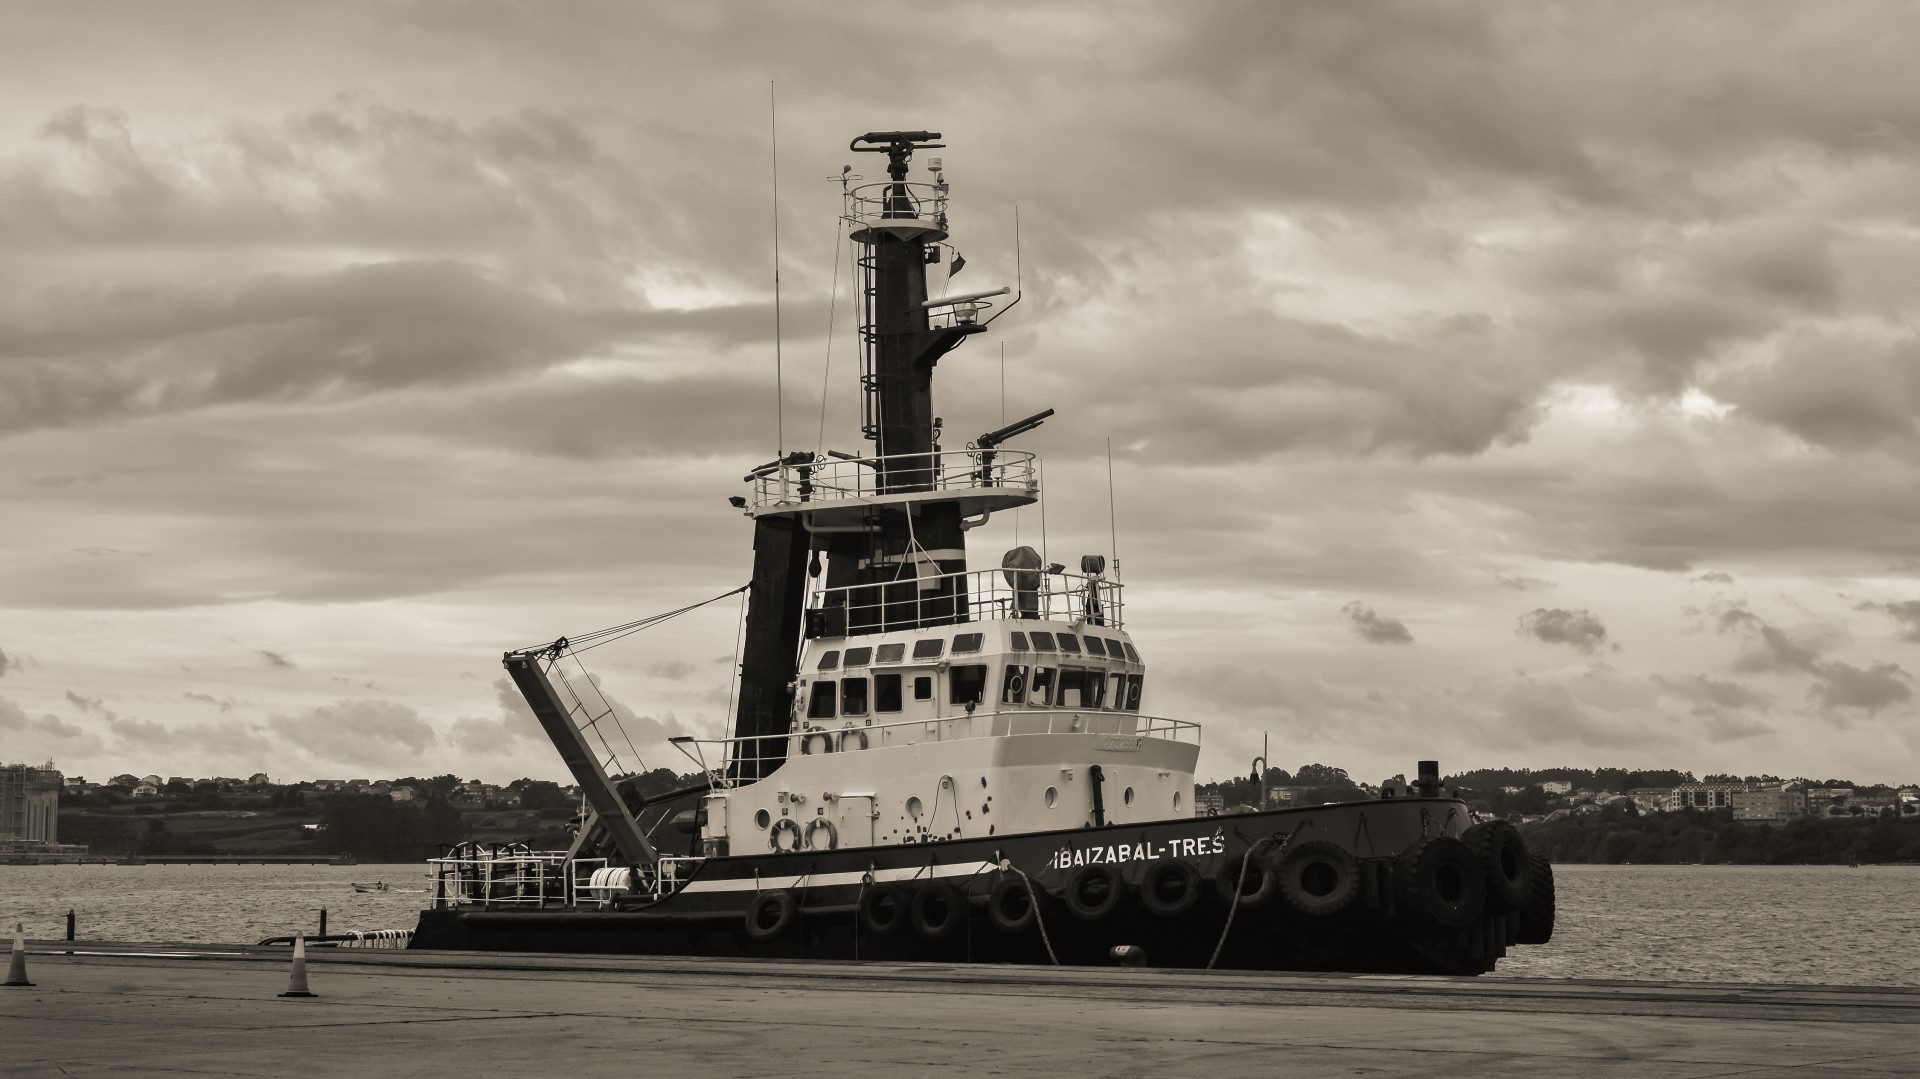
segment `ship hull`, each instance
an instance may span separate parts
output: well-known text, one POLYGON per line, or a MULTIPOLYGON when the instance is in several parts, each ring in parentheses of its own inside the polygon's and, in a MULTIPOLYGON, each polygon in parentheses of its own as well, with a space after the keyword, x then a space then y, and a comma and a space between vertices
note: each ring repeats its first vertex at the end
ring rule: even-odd
POLYGON ((1409 901, 1407 852, 1431 836, 1458 837, 1470 824, 1465 804, 1449 799, 1401 798, 1254 813, 905 845, 708 858, 678 892, 659 901, 627 900, 615 905, 537 905, 502 895, 423 911, 411 947, 425 949, 951 962, 1106 965, 1118 960, 1165 967, 1405 973, 1474 974, 1488 972, 1520 934, 1520 912, 1484 906, 1469 917, 1436 918, 1409 901), (1353 854, 1351 900, 1332 912, 1303 910, 1282 885, 1285 852, 1319 840, 1353 854), (1025 890, 1040 897, 1033 918, 1007 917, 1000 892, 1025 890), (867 908, 879 891, 899 903, 885 925, 867 908), (1118 885, 1113 896, 1090 904, 1084 898, 1103 889, 1096 878, 1118 885), (919 901, 923 891, 939 891, 956 909, 919 901))

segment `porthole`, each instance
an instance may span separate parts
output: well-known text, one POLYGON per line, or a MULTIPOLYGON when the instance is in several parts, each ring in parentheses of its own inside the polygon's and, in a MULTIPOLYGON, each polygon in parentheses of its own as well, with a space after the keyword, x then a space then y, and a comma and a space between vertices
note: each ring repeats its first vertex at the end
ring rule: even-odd
POLYGON ((1135 789, 1130 786, 1125 788, 1123 795, 1123 801, 1125 805, 1130 806, 1134 803, 1135 795, 1135 789))
POLYGON ((1058 789, 1049 785, 1044 794, 1046 807, 1050 809, 1056 807, 1058 798, 1058 789))
POLYGON ((917 796, 908 799, 905 805, 906 810, 909 816, 917 820, 922 815, 923 809, 923 804, 917 796))
POLYGON ((756 812, 754 819, 756 827, 763 830, 769 827, 771 821, 769 812, 765 809, 761 809, 756 812))
POLYGON ((1177 812, 1180 810, 1182 798, 1179 791, 1174 791, 1172 798, 1173 809, 1177 812))

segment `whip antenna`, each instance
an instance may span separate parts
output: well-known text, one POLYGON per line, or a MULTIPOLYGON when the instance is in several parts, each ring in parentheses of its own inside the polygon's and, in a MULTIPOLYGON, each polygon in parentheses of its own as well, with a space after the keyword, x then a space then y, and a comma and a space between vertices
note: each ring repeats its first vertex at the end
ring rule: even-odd
MULTIPOLYGON (((777 149, 777 106, 774 81, 769 81, 770 152, 772 183, 772 224, 776 378, 776 429, 777 447, 776 460, 784 460, 784 404, 781 317, 781 292, 780 269, 777 149)), ((781 475, 783 489, 786 481, 786 471, 782 468, 781 475)))

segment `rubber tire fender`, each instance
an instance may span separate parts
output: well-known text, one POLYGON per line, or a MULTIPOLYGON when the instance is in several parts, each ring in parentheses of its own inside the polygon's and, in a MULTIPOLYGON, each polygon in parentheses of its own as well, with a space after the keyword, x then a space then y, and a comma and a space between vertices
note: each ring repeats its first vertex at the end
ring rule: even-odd
POLYGON ((1140 898, 1144 908, 1156 916, 1164 918, 1178 918, 1188 914, 1198 903, 1204 894, 1200 872, 1190 863, 1178 858, 1153 862, 1143 874, 1139 886, 1140 898), (1167 891, 1174 893, 1168 897, 1167 891))
POLYGON ((1118 908, 1125 894, 1121 874, 1112 865, 1101 863, 1077 867, 1068 878, 1065 891, 1065 905, 1075 917, 1085 921, 1096 921, 1106 918, 1118 908), (1089 887, 1096 884, 1105 889, 1095 888, 1096 896, 1088 898, 1089 887))
POLYGON ((1286 853, 1275 873, 1277 892, 1283 904, 1296 914, 1311 918, 1329 917, 1340 913, 1354 904, 1361 892, 1359 864, 1350 851, 1332 841, 1314 840, 1292 846, 1286 853))
POLYGON ((1517 941, 1521 944, 1535 945, 1548 943, 1553 935, 1556 918, 1556 893, 1552 865, 1547 856, 1536 854, 1529 857, 1532 871, 1532 886, 1527 905, 1520 911, 1520 926, 1517 941))
POLYGON ((1501 913, 1527 910, 1534 874, 1532 864, 1520 831, 1506 820, 1482 821, 1470 827, 1460 837, 1481 861, 1486 879, 1488 913, 1501 913))
POLYGON ((910 918, 916 932, 923 938, 930 941, 942 940, 959 931, 967 922, 969 914, 966 898, 959 889, 948 883, 936 881, 920 887, 913 896, 910 911, 910 918), (936 921, 934 911, 946 911, 943 920, 936 921))
POLYGON ((1029 929, 1037 922, 1047 893, 1032 887, 1026 879, 1014 874, 1005 874, 990 890, 987 901, 987 915, 989 923, 998 931, 1009 934, 1017 934, 1029 929))
POLYGON ((765 943, 777 940, 790 931, 798 919, 798 904, 791 892, 783 889, 757 893, 747 907, 745 915, 745 929, 748 937, 755 942, 765 943))
POLYGON ((894 882, 879 882, 868 886, 860 897, 857 914, 862 932, 874 937, 888 937, 898 932, 908 922, 911 898, 903 886, 894 882))
POLYGON ((1277 890, 1277 876, 1273 862, 1263 854, 1244 852, 1240 857, 1226 857, 1215 878, 1216 889, 1221 901, 1231 905, 1237 902, 1241 910, 1258 909, 1272 900, 1277 890), (1245 882, 1241 880, 1243 862, 1245 867, 1245 882))
POLYGON ((1395 875, 1397 911, 1404 917, 1447 929, 1461 929, 1472 925, 1486 911, 1486 880, 1483 866, 1471 849, 1458 839, 1442 835, 1425 838, 1402 853, 1395 875))

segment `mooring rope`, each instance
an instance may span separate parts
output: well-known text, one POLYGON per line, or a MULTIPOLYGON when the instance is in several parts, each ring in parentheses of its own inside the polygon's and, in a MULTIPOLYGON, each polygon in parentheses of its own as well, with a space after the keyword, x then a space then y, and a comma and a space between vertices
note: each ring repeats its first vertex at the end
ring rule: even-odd
POLYGON ((1018 874, 1025 883, 1029 893, 1029 901, 1034 910, 1036 925, 1040 932, 1044 946, 1052 964, 1056 966, 1060 964, 1044 925, 1044 916, 1040 899, 1041 894, 1024 871, 1009 860, 1004 864, 1018 874))
POLYGON ((1236 914, 1241 905, 1241 894, 1251 860, 1257 852, 1273 842, 1273 836, 1268 836, 1251 845, 1244 854, 1239 874, 1230 903, 1228 916, 1221 935, 1205 968, 1209 970, 1213 969, 1224 947, 1236 914))

